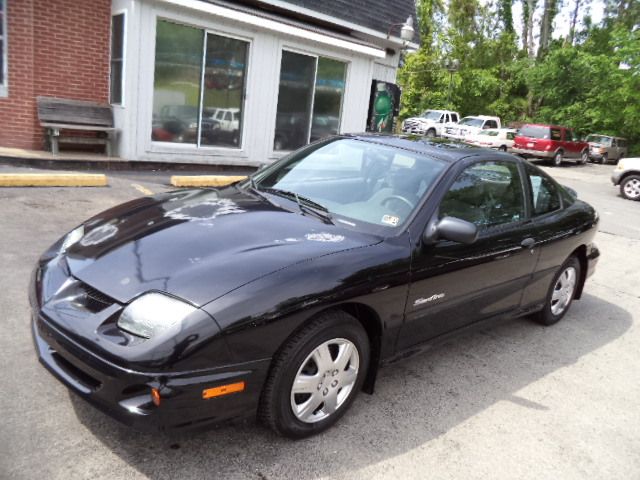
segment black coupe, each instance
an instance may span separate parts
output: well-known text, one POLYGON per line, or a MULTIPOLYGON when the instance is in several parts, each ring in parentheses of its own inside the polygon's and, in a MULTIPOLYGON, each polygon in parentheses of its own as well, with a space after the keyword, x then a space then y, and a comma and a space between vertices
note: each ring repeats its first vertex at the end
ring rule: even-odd
POLYGON ((439 143, 411 137, 361 135, 335 137, 302 148, 240 183, 218 189, 182 190, 140 199, 112 208, 84 222, 45 252, 34 271, 30 297, 33 310, 33 336, 40 361, 69 388, 114 417, 140 428, 181 429, 207 426, 226 419, 253 414, 280 434, 297 438, 320 432, 336 422, 347 410, 360 390, 372 393, 379 366, 421 350, 438 339, 497 318, 529 316, 547 326, 559 321, 582 292, 600 254, 593 242, 598 220, 597 212, 536 167, 512 155, 450 143, 439 143))

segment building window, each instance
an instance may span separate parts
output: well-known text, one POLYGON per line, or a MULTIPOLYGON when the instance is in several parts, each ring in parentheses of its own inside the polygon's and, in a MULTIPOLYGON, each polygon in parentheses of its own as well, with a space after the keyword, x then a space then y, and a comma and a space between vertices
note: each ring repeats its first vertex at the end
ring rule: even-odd
POLYGON ((0 0, 0 96, 7 96, 8 71, 7 58, 8 57, 7 46, 7 19, 6 21, 7 0, 0 0))
POLYGON ((276 123, 274 142, 274 150, 278 151, 295 149, 315 140, 338 133, 345 85, 346 63, 323 57, 317 57, 283 50, 282 54, 276 123))
POLYGON ((235 148, 241 146, 241 138, 246 71, 249 42, 204 32, 204 30, 159 20, 157 26, 153 110, 152 140, 177 143, 187 143, 199 146, 217 146, 235 148))
POLYGON ((112 16, 111 27, 111 59, 110 82, 110 101, 112 104, 123 105, 124 60, 125 24, 125 14, 121 13, 116 15, 112 16))

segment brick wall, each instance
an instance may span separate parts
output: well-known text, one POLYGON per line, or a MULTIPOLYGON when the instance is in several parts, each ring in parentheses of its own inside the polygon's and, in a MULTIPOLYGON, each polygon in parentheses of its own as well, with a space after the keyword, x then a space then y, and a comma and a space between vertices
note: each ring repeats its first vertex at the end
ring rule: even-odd
POLYGON ((33 149, 43 149, 43 132, 37 121, 35 98, 41 95, 102 102, 108 102, 109 80, 109 47, 111 0, 8 0, 8 97, 0 97, 0 146, 33 149))

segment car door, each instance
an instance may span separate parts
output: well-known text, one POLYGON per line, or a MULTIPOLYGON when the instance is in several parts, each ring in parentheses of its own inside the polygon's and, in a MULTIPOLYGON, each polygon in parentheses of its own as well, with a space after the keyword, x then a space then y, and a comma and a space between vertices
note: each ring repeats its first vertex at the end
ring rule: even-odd
POLYGON ((574 200, 566 192, 562 193, 560 188, 551 177, 541 170, 529 164, 524 164, 525 176, 528 186, 530 202, 531 222, 538 252, 538 260, 532 277, 523 294, 522 305, 523 310, 539 308, 544 302, 554 276, 562 264, 576 247, 574 237, 575 232, 583 220, 572 218, 567 214, 568 208, 574 200))
POLYGON ((565 153, 565 157, 570 158, 578 158, 580 155, 580 146, 577 138, 574 133, 572 129, 564 129, 564 139, 565 153))
POLYGON ((465 167, 458 175, 440 201, 436 216, 440 218, 450 216, 473 222, 479 228, 479 237, 475 243, 467 245, 441 239, 431 246, 418 241, 412 257, 411 279, 404 324, 398 343, 398 349, 403 349, 465 326, 471 323, 513 311, 519 308, 523 291, 535 267, 537 255, 532 225, 528 220, 528 206, 526 202, 522 171, 518 160, 477 161, 465 167))

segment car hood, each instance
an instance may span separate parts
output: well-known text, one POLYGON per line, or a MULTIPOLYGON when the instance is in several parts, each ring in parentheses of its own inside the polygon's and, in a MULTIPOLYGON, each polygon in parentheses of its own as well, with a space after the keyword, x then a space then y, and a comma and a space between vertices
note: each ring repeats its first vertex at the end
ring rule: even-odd
POLYGON ((147 291, 161 291, 184 299, 197 306, 201 306, 251 281, 291 265, 318 257, 379 242, 379 237, 350 230, 344 227, 324 223, 313 215, 300 215, 296 204, 275 196, 277 202, 290 206, 290 210, 275 205, 258 196, 232 186, 221 190, 187 190, 141 199, 106 211, 85 223, 85 235, 65 253, 72 276, 124 304, 147 291))

